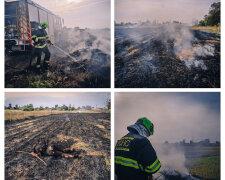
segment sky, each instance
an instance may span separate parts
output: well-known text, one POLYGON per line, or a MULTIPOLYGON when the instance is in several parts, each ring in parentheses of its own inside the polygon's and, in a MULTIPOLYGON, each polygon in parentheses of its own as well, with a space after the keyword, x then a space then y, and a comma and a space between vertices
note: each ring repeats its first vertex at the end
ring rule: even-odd
POLYGON ((150 141, 155 142, 162 143, 166 141, 173 142, 178 142, 184 139, 187 141, 193 140, 198 141, 209 138, 213 142, 220 140, 220 93, 116 93, 115 98, 115 140, 117 140, 128 133, 127 126, 135 123, 138 118, 145 116, 153 122, 155 128, 155 132, 153 136, 150 136, 150 141))
POLYGON ((132 23, 140 21, 146 21, 147 19, 151 21, 163 22, 176 20, 185 23, 192 23, 192 20, 202 20, 204 16, 208 13, 210 7, 213 2, 220 2, 220 0, 131 0, 115 0, 115 20, 117 23, 124 22, 132 22, 132 23))
POLYGON ((70 27, 92 28, 94 29, 105 28, 109 28, 110 26, 110 0, 33 0, 33 1, 51 11, 55 14, 60 16, 60 17, 64 18, 65 26, 70 27))
POLYGON ((35 108, 36 107, 42 106, 44 107, 48 106, 49 107, 53 107, 57 104, 60 106, 64 104, 67 105, 71 104, 75 107, 81 106, 90 105, 94 107, 105 107, 106 103, 107 100, 110 99, 110 93, 94 93, 96 92, 90 93, 83 92, 81 93, 69 93, 71 92, 63 93, 43 93, 45 92, 37 93, 26 93, 20 92, 18 93, 5 93, 5 104, 7 107, 10 102, 14 107, 17 103, 19 106, 23 106, 29 104, 33 104, 35 108))

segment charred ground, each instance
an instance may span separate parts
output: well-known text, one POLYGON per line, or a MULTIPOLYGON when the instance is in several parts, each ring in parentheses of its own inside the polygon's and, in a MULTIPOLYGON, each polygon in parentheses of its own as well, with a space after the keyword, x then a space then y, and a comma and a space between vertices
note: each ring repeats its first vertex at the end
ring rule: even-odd
POLYGON ((76 28, 72 29, 64 28, 62 32, 55 43, 55 45, 63 50, 72 56, 72 58, 65 54, 54 46, 49 47, 51 53, 50 66, 50 72, 47 77, 47 72, 43 72, 39 73, 35 72, 35 68, 36 60, 34 59, 32 63, 33 68, 27 69, 30 61, 30 53, 17 52, 5 57, 5 87, 10 88, 74 88, 106 88, 110 87, 110 37, 108 29, 96 30, 82 29, 76 28))
POLYGON ((196 30, 192 30, 187 27, 180 25, 166 25, 164 26, 160 26, 148 28, 121 28, 115 30, 115 86, 122 88, 204 88, 220 88, 220 37, 215 34, 200 31, 196 30))
POLYGON ((69 121, 65 119, 65 115, 54 115, 24 120, 8 121, 5 122, 5 178, 8 179, 81 179, 110 179, 110 114, 68 114, 69 121), (78 154, 80 158, 68 159, 60 157, 56 158, 51 156, 42 156, 41 158, 47 163, 47 167, 40 161, 36 158, 28 154, 19 152, 18 151, 32 152, 35 145, 43 139, 47 139, 67 148, 70 148, 72 152, 78 154))

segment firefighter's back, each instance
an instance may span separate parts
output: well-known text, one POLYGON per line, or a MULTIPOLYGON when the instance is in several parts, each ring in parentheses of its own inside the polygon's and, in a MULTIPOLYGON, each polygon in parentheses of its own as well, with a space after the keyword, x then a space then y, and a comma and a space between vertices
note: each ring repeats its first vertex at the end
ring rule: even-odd
POLYGON ((141 170, 143 170, 141 166, 141 164, 139 164, 140 156, 143 146, 147 139, 137 134, 135 134, 129 133, 118 141, 116 145, 115 152, 115 172, 118 180, 126 179, 131 180, 135 180, 139 179, 143 180, 147 179, 151 179, 151 175, 145 175, 147 174, 141 170))

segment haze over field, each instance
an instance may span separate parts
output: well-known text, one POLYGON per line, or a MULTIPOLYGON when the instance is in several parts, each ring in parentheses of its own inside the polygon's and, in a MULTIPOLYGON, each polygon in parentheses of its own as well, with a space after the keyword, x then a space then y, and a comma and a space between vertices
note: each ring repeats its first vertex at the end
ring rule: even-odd
POLYGON ((176 20, 185 23, 192 23, 193 20, 200 20, 208 13, 210 5, 214 2, 220 2, 220 0, 164 0, 131 0, 133 1, 127 0, 115 0, 115 20, 117 23, 124 22, 130 22, 134 23, 134 22, 150 20, 151 21, 163 22, 176 20))
POLYGON ((64 1, 58 0, 34 0, 34 3, 35 2, 46 8, 50 10, 54 13, 64 18, 65 22, 65 26, 70 27, 75 27, 77 26, 83 28, 109 28, 110 26, 110 0, 62 0, 64 1))
POLYGON ((64 104, 70 104, 76 107, 88 105, 96 107, 105 107, 106 103, 106 102, 110 97, 110 93, 88 93, 84 92, 80 93, 73 93, 69 92, 65 93, 44 93, 40 92, 42 93, 5 93, 5 105, 7 105, 11 102, 12 106, 17 105, 21 106, 32 103, 35 107, 44 106, 42 107, 50 106, 48 107, 53 107, 57 104, 60 106, 64 104))
POLYGON ((187 141, 191 140, 198 141, 209 138, 213 142, 220 140, 220 93, 116 93, 115 98, 115 142, 127 133, 127 126, 135 123, 138 118, 145 116, 152 120, 155 126, 155 133, 150 138, 153 143, 162 143, 166 141, 173 142, 177 142, 184 139, 187 141))

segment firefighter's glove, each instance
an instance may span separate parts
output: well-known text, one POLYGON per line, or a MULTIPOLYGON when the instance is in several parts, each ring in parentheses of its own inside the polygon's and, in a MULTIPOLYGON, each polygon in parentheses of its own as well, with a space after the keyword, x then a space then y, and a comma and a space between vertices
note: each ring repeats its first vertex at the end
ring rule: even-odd
POLYGON ((51 45, 53 45, 53 43, 49 40, 47 40, 47 43, 51 45))

